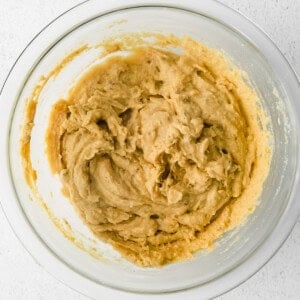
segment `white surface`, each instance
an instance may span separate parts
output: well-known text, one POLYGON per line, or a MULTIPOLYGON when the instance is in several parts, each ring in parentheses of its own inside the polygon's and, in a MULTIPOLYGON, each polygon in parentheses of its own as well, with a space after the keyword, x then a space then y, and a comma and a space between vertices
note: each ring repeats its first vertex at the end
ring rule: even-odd
MULTIPOLYGON (((0 226, 1 230, 0 249, 0 299, 87 299, 58 282, 38 266, 18 242, 0 210, 0 226)), ((21 51, 37 32, 50 21, 65 10, 80 2, 76 0, 52 0, 51 2, 34 0, 0 0, 0 85, 4 80, 9 69, 21 51)), ((248 299, 266 299, 271 297, 275 299, 295 299, 300 293, 300 255, 300 222, 299 220, 290 237, 278 253, 262 270, 241 286, 218 299, 226 299, 238 298, 248 299)), ((299 75, 300 71, 300 53, 299 16, 300 5, 299 0, 262 1, 258 0, 221 0, 225 3, 239 10, 265 30, 286 56, 299 75)))

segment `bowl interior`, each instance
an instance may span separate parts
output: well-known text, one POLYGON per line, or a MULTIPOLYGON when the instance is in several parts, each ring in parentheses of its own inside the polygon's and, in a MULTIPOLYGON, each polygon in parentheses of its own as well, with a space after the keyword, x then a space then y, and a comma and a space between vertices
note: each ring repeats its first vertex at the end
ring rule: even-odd
POLYGON ((243 262, 262 242, 274 227, 286 206, 292 186, 295 169, 295 148, 290 113, 289 100, 277 76, 255 45, 243 35, 218 21, 197 13, 177 8, 149 6, 130 8, 109 13, 87 20, 59 37, 54 45, 48 48, 47 52, 36 58, 32 71, 27 77, 24 84, 20 89, 20 95, 12 118, 9 148, 11 173, 17 196, 26 217, 36 233, 58 258, 77 272, 92 280, 109 286, 132 291, 149 292, 175 291, 205 283, 222 275, 243 262), (91 48, 79 55, 45 85, 39 100, 31 141, 33 166, 39 174, 37 184, 44 201, 52 212, 52 218, 58 226, 62 227, 66 235, 77 240, 77 246, 64 237, 54 224, 38 201, 30 201, 32 196, 21 171, 21 162, 19 152, 20 128, 24 120, 24 111, 26 102, 38 80, 52 69, 71 51, 85 44, 96 45, 104 39, 121 33, 156 32, 166 34, 187 35, 209 46, 225 53, 237 67, 245 71, 249 77, 249 83, 254 87, 261 99, 261 105, 269 118, 269 129, 273 136, 270 140, 273 151, 270 171, 259 200, 260 204, 240 227, 224 235, 213 250, 198 252, 192 260, 176 263, 160 268, 142 269, 127 262, 108 245, 96 240, 83 224, 66 198, 62 195, 60 182, 57 176, 52 176, 45 158, 45 145, 44 141, 50 109, 54 102, 67 95, 69 88, 84 71, 93 64, 99 62, 99 48, 91 48), (86 252, 93 252, 97 259, 86 252))

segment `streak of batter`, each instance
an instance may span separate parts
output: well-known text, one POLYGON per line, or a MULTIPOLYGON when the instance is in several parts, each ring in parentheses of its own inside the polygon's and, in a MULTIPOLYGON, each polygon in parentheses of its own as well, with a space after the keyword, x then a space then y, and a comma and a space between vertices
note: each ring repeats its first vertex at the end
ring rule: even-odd
MULTIPOLYGON (((211 246, 215 239, 232 225, 232 206, 252 183, 253 169, 258 162, 259 147, 257 137, 258 127, 253 117, 254 112, 249 112, 243 102, 253 95, 240 78, 235 79, 235 72, 231 71, 221 55, 189 39, 184 42, 185 54, 179 55, 150 47, 139 47, 126 57, 113 57, 88 71, 73 88, 68 99, 57 102, 53 108, 47 136, 48 156, 53 171, 60 174, 65 192, 88 227, 101 239, 111 244, 129 260, 142 266, 158 266, 173 261, 190 257, 194 251, 211 246)), ((263 182, 263 178, 254 184, 261 186, 255 189, 248 210, 252 209, 263 182)))

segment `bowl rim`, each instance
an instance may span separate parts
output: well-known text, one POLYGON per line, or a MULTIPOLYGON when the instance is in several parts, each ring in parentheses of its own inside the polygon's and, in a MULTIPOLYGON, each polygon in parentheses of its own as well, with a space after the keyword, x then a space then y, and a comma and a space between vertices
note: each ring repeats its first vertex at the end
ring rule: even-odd
MULTIPOLYGON (((112 295, 126 297, 131 299, 140 298, 141 294, 117 290, 97 283, 75 272, 70 272, 70 268, 53 253, 35 233, 33 228, 24 215, 20 203, 15 199, 13 186, 10 181, 8 157, 7 139, 3 137, 0 141, 0 163, 3 167, 0 177, 2 183, 0 187, 1 205, 4 213, 13 231, 23 246, 36 262, 57 279, 77 291, 92 298, 100 294, 108 297, 112 295)), ((188 0, 184 2, 179 0, 163 0, 159 2, 155 0, 113 0, 102 4, 100 15, 126 8, 146 6, 164 6, 192 11, 202 15, 211 17, 226 24, 255 43, 264 55, 272 49, 272 54, 269 58, 269 62, 275 70, 284 69, 287 75, 284 84, 290 99, 295 99, 299 91, 299 83, 294 71, 280 51, 267 35, 248 19, 229 7, 214 0, 206 1, 188 0)), ((224 293, 245 281, 253 275, 269 261, 288 237, 300 213, 300 206, 295 197, 300 190, 299 180, 300 176, 298 167, 293 188, 289 202, 279 221, 269 236, 259 248, 240 265, 223 275, 204 284, 185 290, 163 294, 165 298, 180 299, 183 295, 198 298, 201 291, 201 298, 210 298, 224 293)), ((81 15, 91 18, 90 14, 94 12, 92 8, 96 6, 98 0, 86 0, 63 13, 41 30, 31 41, 22 52, 11 68, 0 92, 0 112, 4 115, 1 119, 0 136, 5 137, 9 135, 9 127, 11 116, 10 109, 15 104, 13 100, 7 106, 6 98, 14 99, 10 93, 17 79, 24 78, 24 69, 30 72, 31 66, 26 64, 26 56, 33 50, 39 57, 49 46, 49 40, 57 39, 57 29, 63 24, 68 30, 81 15)), ((299 127, 300 105, 295 102, 292 107, 295 115, 295 125, 297 132, 297 145, 299 149, 299 127)), ((161 297, 161 294, 144 294, 145 298, 161 297)))

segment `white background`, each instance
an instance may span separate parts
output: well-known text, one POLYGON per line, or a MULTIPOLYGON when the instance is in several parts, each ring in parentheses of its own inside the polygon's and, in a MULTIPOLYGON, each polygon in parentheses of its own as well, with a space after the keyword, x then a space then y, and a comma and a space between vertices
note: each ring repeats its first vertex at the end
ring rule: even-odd
MULTIPOLYGON (((68 299, 77 300, 88 299, 60 283, 39 266, 20 244, 8 224, 0 209, 0 299, 47 299, 68 299)), ((1 86, 10 68, 27 43, 50 21, 69 8, 81 2, 80 0, 0 0, 0 86, 1 86)), ((300 219, 285 244, 267 265, 245 283, 228 293, 218 298, 219 300, 232 299, 299 299, 300 291, 300 219)), ((295 70, 300 78, 300 0, 220 0, 244 14, 258 25, 268 34, 281 50, 295 70)))

